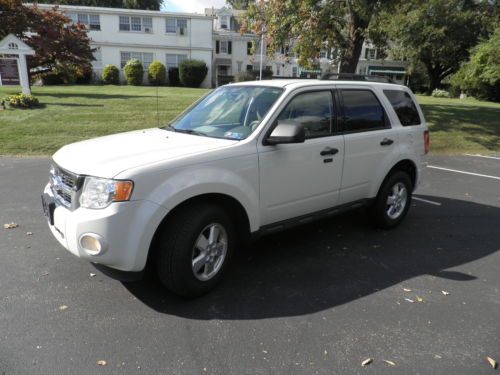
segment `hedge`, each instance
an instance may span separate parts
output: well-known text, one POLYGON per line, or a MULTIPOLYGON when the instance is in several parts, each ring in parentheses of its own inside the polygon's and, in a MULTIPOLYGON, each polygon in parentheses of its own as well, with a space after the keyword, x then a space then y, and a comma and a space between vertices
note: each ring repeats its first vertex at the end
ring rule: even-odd
POLYGON ((205 78, 208 72, 207 66, 205 62, 200 60, 185 60, 180 63, 179 69, 180 81, 184 86, 191 87, 199 87, 205 78))
POLYGON ((119 69, 115 66, 111 64, 108 65, 107 65, 103 68, 102 77, 102 81, 106 84, 112 84, 116 85, 119 84, 119 69))
POLYGON ((142 84, 143 80, 144 70, 142 64, 139 60, 135 59, 130 59, 126 64, 124 68, 124 72, 125 78, 128 84, 138 86, 142 84))

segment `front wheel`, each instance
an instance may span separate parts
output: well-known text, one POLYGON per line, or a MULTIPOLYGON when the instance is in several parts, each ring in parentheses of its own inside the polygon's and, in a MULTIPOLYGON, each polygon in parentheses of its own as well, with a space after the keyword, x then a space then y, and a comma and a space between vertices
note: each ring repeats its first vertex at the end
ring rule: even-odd
POLYGON ((195 297, 204 294, 213 289, 223 276, 228 265, 235 241, 235 230, 229 215, 220 207, 210 204, 202 204, 185 207, 178 212, 167 223, 158 245, 157 254, 157 269, 160 280, 168 289, 177 294, 188 297, 195 297))
POLYGON ((371 211, 376 226, 385 229, 390 229, 399 225, 405 217, 411 204, 412 194, 412 184, 409 175, 402 171, 396 171, 387 178, 382 185, 377 196, 371 211))

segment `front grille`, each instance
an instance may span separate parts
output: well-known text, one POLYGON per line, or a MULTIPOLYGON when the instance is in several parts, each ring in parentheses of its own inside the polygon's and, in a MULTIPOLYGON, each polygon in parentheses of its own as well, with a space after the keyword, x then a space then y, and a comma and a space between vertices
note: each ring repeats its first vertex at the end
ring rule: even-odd
POLYGON ((83 183, 83 177, 77 175, 65 170, 54 164, 50 168, 50 187, 56 199, 63 205, 72 210, 77 208, 79 192, 83 183))

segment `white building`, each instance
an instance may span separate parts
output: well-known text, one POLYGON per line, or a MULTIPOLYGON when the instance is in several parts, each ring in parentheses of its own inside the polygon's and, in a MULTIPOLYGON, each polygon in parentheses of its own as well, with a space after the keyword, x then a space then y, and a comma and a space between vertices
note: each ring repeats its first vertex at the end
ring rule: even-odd
MULTIPOLYGON (((112 64, 122 69, 126 62, 132 58, 140 59, 146 71, 152 60, 158 60, 168 67, 177 67, 182 60, 189 59, 196 59, 205 61, 209 70, 207 76, 202 84, 203 87, 212 87, 212 28, 213 18, 206 15, 155 11, 60 5, 59 9, 64 12, 74 21, 86 25, 88 29, 92 47, 97 49, 94 56, 93 69, 97 76, 101 76, 102 68, 108 64, 112 64)), ((50 9, 54 5, 42 4, 37 4, 40 9, 50 9)))
POLYGON ((253 53, 254 46, 258 45, 259 39, 255 34, 250 33, 240 34, 240 25, 238 21, 238 17, 244 14, 244 11, 236 10, 224 7, 220 9, 206 8, 205 13, 206 15, 213 18, 213 37, 212 46, 213 50, 212 75, 212 82, 214 86, 226 83, 231 80, 235 75, 244 71, 254 70, 257 56, 253 53))

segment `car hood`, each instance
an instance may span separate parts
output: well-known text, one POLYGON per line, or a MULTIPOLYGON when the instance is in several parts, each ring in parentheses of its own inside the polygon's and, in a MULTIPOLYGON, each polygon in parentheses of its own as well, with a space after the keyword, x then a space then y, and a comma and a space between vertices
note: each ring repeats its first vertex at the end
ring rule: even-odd
POLYGON ((54 162, 64 169, 77 174, 88 175, 106 178, 112 178, 125 170, 157 162, 165 161, 203 152, 230 146, 238 141, 213 138, 174 132, 156 128, 111 135, 66 145, 56 152, 53 157, 54 162))

